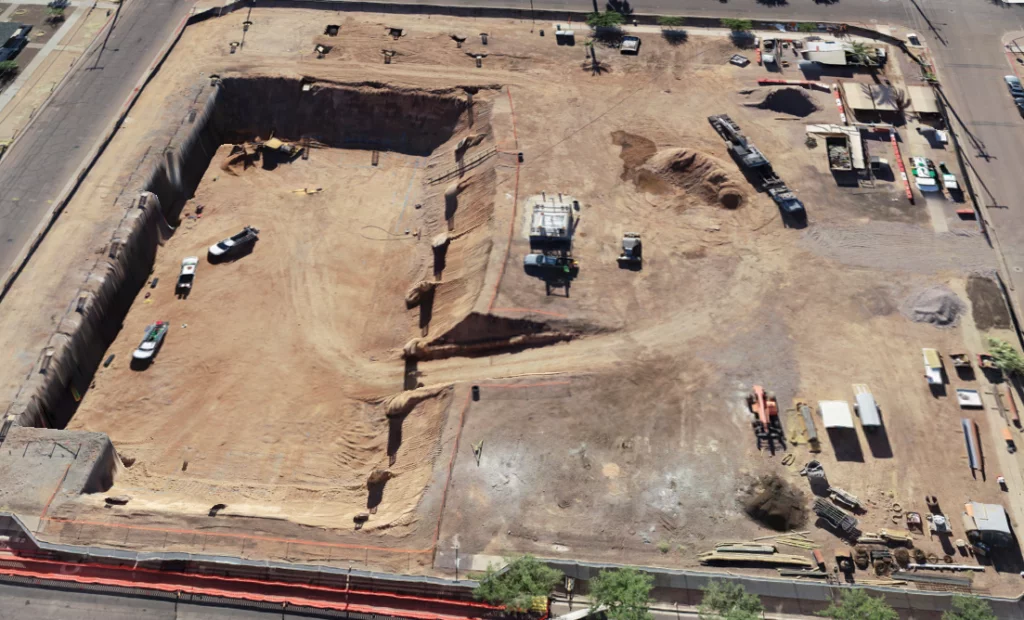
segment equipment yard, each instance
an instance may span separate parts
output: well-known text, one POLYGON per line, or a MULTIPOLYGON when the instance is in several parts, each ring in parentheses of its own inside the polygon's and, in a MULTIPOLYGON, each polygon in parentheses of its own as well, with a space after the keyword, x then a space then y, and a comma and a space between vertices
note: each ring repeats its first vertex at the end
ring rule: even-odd
MULTIPOLYGON (((556 44, 553 23, 255 8, 190 25, 4 302, 0 342, 15 360, 3 373, 1 400, 19 412, 50 336, 90 308, 77 302, 95 264, 126 251, 141 265, 127 314, 111 316, 95 374, 76 368, 67 396, 37 425, 108 434, 115 450, 111 486, 88 494, 49 471, 35 504, 10 505, 39 517, 38 536, 55 542, 338 564, 449 576, 459 552, 465 571, 507 554, 681 568, 698 568, 718 544, 772 537, 780 526, 807 536, 777 550, 809 559, 813 547, 830 560, 851 547, 815 519, 815 495, 855 516, 859 532, 907 531, 906 513, 928 514, 925 496, 935 496, 959 540, 964 503, 1001 504, 1019 526, 1024 513, 1019 455, 1008 453, 996 401, 977 359, 989 335, 1012 341, 1011 322, 994 276, 998 259, 973 221, 957 220, 952 206, 908 200, 898 169, 857 181, 856 160, 894 157, 887 132, 850 147, 832 91, 756 83, 780 76, 755 62, 740 68, 729 57, 746 51, 724 32, 694 29, 681 39, 647 26, 635 56, 597 44, 595 65, 578 24, 576 46, 556 44), (723 115, 772 164, 751 177, 729 153, 730 133, 711 120, 723 115), (963 418, 976 424, 982 464, 969 465, 963 418), (936 349, 943 365, 936 386, 926 381, 922 349, 936 349), (808 404, 822 450, 812 454, 797 401, 808 404), (828 482, 818 489, 799 473, 812 458, 821 464, 828 482), (957 389, 978 391, 983 408, 960 409, 957 389), (151 354, 132 356, 149 327, 159 322, 151 354), (972 374, 953 368, 955 352, 973 361, 972 374), (237 247, 207 250, 241 232, 237 247), (150 245, 132 250, 128 230, 150 245)), ((1018 549, 974 579, 974 591, 1013 592, 1022 561, 1018 549)), ((911 540, 930 557, 977 564, 925 525, 911 540)), ((892 57, 883 75, 902 86, 904 72, 892 57)), ((736 550, 724 546, 718 559, 732 567, 736 550)), ((776 576, 768 561, 750 571, 776 576)), ((843 82, 872 82, 865 72, 843 82)))

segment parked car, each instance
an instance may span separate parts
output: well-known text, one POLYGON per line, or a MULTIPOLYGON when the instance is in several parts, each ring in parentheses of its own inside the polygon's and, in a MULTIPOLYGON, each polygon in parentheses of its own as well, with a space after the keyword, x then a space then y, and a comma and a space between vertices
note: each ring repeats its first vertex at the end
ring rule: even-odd
POLYGON ((209 257, 213 259, 223 259, 237 254, 253 245, 258 239, 259 230, 250 226, 246 226, 242 231, 231 237, 212 245, 209 249, 209 257))
POLYGON ((1004 76, 1004 80, 1010 92, 1013 97, 1024 97, 1024 86, 1022 86, 1021 80, 1017 77, 1013 75, 1004 76))
POLYGON ((198 257, 193 256, 183 259, 178 279, 176 285, 176 290, 180 291, 187 291, 191 289, 194 279, 197 266, 199 261, 198 257))
POLYGON ((938 174, 934 165, 929 159, 922 157, 910 157, 911 168, 915 183, 919 190, 923 192, 940 192, 942 189, 938 182, 938 174))
POLYGON ((635 36, 624 36, 621 41, 620 46, 620 54, 628 54, 637 55, 641 44, 640 38, 635 36))
POLYGON ((156 354, 160 347, 168 329, 168 324, 162 320, 147 326, 142 342, 133 353, 134 360, 146 361, 151 360, 156 354))
POLYGON ((1024 115, 1024 96, 1015 96, 1013 100, 1020 114, 1024 115))

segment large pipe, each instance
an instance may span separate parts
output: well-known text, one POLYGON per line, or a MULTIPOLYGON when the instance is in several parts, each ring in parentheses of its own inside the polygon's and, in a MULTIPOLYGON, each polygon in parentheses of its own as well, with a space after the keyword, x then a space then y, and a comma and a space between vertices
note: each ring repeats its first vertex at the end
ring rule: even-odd
POLYGON ((981 454, 979 448, 979 441, 976 422, 968 418, 963 418, 961 422, 966 444, 968 454, 969 464, 973 471, 982 471, 982 467, 981 454))

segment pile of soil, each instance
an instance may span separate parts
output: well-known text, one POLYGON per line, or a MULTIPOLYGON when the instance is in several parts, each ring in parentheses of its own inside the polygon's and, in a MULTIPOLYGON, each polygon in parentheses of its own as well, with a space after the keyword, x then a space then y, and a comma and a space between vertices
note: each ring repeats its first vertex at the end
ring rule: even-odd
POLYGON ((945 286, 934 286, 918 291, 907 298, 901 308, 901 312, 912 321, 926 323, 942 328, 947 327, 955 327, 966 308, 964 304, 954 292, 945 286))
POLYGON ((801 117, 805 117, 821 109, 809 93, 801 88, 786 87, 771 90, 760 102, 750 102, 745 105, 775 112, 801 117))
POLYGON ((773 473, 756 478, 743 492, 742 506, 748 516, 763 525, 777 531, 791 531, 801 527, 807 522, 806 495, 773 473))
POLYGON ((667 184, 699 196, 710 203, 717 204, 729 209, 736 209, 744 204, 746 197, 741 184, 731 178, 719 160, 700 152, 682 148, 660 150, 650 158, 642 169, 667 184))

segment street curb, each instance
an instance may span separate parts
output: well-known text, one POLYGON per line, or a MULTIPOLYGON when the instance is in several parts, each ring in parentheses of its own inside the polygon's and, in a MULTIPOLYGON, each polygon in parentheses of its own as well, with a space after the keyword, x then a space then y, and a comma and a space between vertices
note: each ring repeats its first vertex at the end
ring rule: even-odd
MULTIPOLYGON (((123 104, 117 116, 109 125, 102 136, 93 147, 67 184, 62 189, 49 213, 40 224, 32 236, 32 242, 22 249, 14 264, 5 275, 3 287, 0 291, 0 304, 5 299, 18 277, 23 272, 29 261, 95 164, 111 141, 145 86, 163 63, 179 39, 191 17, 191 10, 162 47, 154 61, 137 83, 123 104)), ((98 34, 82 57, 90 53, 99 39, 98 34)), ((56 94, 75 70, 68 73, 54 92, 56 94)), ((53 98, 52 93, 40 108, 40 113, 53 98)), ((41 115, 37 114, 23 130, 21 134, 41 115)), ((108 32, 115 13, 107 23, 108 32)))

